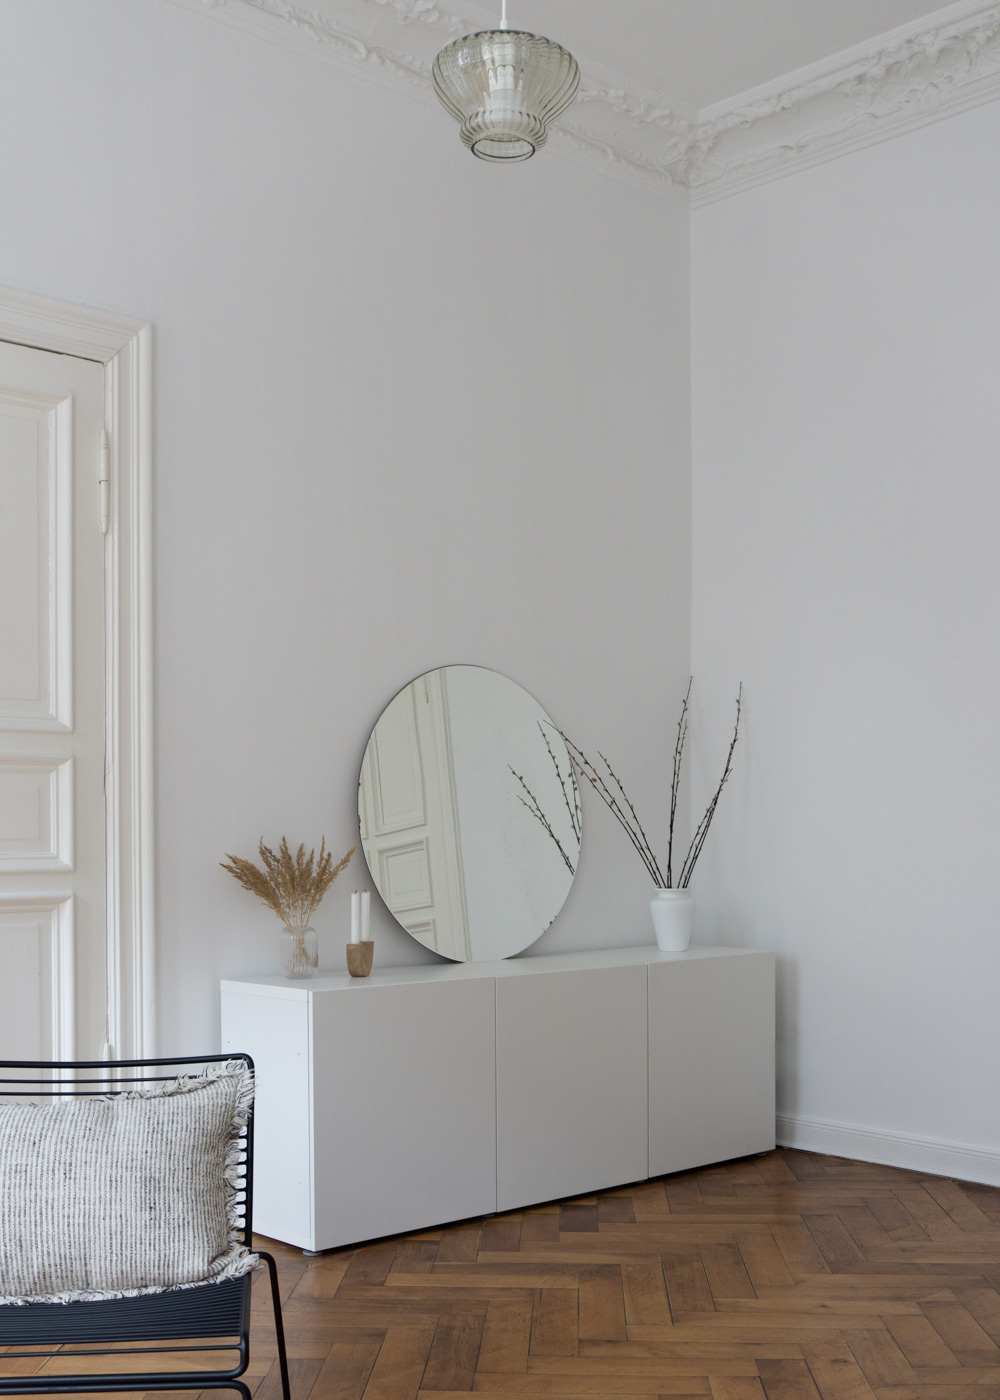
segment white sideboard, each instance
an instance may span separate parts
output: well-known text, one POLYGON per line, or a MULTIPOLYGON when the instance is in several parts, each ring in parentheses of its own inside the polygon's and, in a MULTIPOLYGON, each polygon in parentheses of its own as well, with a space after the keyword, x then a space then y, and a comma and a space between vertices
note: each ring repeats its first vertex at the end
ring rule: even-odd
POLYGON ((314 1251, 606 1188, 774 1148, 774 959, 768 952, 699 947, 678 954, 642 947, 588 953, 525 957, 495 963, 376 969, 367 980, 334 975, 296 983, 278 976, 222 982, 222 1049, 250 1052, 257 1066, 254 1223, 260 1233, 314 1251))

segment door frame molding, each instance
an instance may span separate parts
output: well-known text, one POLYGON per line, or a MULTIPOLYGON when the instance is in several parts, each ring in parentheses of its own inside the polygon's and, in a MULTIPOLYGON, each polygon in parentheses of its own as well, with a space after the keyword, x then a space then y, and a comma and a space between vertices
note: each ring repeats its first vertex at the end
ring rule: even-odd
MULTIPOLYGON (((109 440, 111 477, 109 525, 105 542, 107 904, 107 953, 109 1020, 114 1056, 131 1057, 156 1053, 153 761, 152 610, 152 327, 139 319, 0 286, 0 340, 95 361, 105 365, 105 425, 109 440)), ((97 467, 94 463, 95 517, 98 509, 97 467)))

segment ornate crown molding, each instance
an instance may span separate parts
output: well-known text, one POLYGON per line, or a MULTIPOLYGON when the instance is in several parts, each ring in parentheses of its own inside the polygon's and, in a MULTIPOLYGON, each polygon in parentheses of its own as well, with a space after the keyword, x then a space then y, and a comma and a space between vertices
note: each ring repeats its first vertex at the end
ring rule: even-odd
MULTIPOLYGON (((430 82, 431 63, 438 50, 458 35, 495 24, 495 16, 463 2, 461 14, 432 0, 295 0, 169 0, 173 4, 341 68, 347 68, 366 79, 406 91, 437 106, 430 82)), ((584 79, 575 105, 551 132, 550 147, 572 161, 625 180, 667 190, 676 183, 671 167, 679 164, 693 128, 692 115, 680 114, 655 96, 625 88, 619 76, 584 63, 584 79)))
POLYGON ((690 185, 696 206, 785 173, 1000 97, 1000 3, 963 0, 918 22, 700 113, 684 171, 676 173, 690 185))
MULTIPOLYGON (((688 192, 695 207, 739 190, 1000 96, 1000 0, 962 0, 861 46, 695 114, 631 85, 581 57, 584 79, 576 103, 552 131, 551 148, 572 161, 654 189, 688 192)), ((173 0, 181 6, 434 103, 428 75, 436 51, 456 36, 496 22, 473 3, 439 4, 430 0, 173 0)))

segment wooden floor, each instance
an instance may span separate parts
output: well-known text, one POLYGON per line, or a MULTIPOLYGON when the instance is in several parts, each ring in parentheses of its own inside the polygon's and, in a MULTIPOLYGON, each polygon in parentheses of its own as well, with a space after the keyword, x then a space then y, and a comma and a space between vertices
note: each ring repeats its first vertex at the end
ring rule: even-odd
MULTIPOLYGON (((295 1400, 456 1400, 475 1390, 483 1399, 705 1396, 723 1400, 1000 1400, 1000 1190, 800 1152, 781 1152, 602 1194, 305 1259, 298 1251, 277 1245, 295 1400)), ((257 1285, 250 1385, 260 1400, 279 1400, 264 1280, 257 1285)))

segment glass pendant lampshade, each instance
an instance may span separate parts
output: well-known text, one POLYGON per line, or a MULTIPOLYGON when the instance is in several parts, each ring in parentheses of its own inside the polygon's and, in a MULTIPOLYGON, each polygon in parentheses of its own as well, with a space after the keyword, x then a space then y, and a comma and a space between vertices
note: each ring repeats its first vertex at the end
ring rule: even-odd
POLYGON ((546 142, 549 124, 566 110, 576 95, 580 80, 579 66, 571 54, 558 44, 528 32, 506 29, 505 14, 503 28, 470 34, 449 44, 437 56, 431 69, 434 88, 443 105, 460 124, 461 141, 480 159, 495 161, 516 161, 528 159, 546 142))

